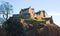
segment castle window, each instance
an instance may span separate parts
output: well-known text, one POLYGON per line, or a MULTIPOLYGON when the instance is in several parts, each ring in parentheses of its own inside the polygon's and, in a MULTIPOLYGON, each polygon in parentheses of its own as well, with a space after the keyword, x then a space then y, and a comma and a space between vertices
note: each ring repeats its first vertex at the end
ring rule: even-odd
POLYGON ((34 18, 37 19, 37 17, 34 18))
POLYGON ((27 18, 31 16, 29 15, 31 14, 28 13, 24 14, 24 17, 28 17, 27 18))
POLYGON ((29 15, 25 15, 28 17, 29 17, 29 15))

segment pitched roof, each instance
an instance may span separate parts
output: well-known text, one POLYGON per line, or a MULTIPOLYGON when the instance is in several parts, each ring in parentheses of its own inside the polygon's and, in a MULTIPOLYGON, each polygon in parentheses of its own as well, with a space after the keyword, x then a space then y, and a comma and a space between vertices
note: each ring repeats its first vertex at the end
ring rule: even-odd
POLYGON ((40 14, 41 11, 36 12, 38 13, 34 13, 36 14, 40 14))
POLYGON ((45 10, 41 10, 39 11, 35 14, 40 14, 41 12, 45 13, 45 10))
MULTIPOLYGON (((20 10, 25 11, 29 9, 30 8, 32 8, 30 7, 29 8, 25 8, 20 10)), ((31 9, 34 10, 34 8, 31 9)))
POLYGON ((27 8, 23 9, 20 10, 25 11, 29 9, 30 8, 27 8))

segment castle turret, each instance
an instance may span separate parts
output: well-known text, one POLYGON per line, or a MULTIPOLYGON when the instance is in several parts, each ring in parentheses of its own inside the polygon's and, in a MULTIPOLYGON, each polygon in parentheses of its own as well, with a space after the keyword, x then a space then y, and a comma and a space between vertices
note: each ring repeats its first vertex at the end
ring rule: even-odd
POLYGON ((35 12, 34 8, 32 8, 30 7, 29 11, 31 18, 34 18, 35 14, 35 12))

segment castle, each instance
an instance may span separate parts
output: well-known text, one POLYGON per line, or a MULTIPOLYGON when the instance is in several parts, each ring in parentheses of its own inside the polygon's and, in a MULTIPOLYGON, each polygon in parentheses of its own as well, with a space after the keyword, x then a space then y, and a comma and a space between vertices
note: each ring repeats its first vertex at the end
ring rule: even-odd
POLYGON ((30 7, 27 8, 21 9, 20 13, 12 16, 15 16, 13 17, 19 16, 17 17, 27 18, 38 19, 38 20, 42 19, 46 21, 45 23, 53 23, 52 15, 51 17, 48 17, 48 14, 44 11, 46 10, 41 10, 37 12, 35 12, 34 8, 30 7))

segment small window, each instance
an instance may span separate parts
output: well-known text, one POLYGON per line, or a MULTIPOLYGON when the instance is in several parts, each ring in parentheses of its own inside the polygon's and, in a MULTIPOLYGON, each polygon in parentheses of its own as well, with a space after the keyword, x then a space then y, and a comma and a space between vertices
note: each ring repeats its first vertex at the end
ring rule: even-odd
POLYGON ((37 19, 37 17, 34 18, 37 19))

